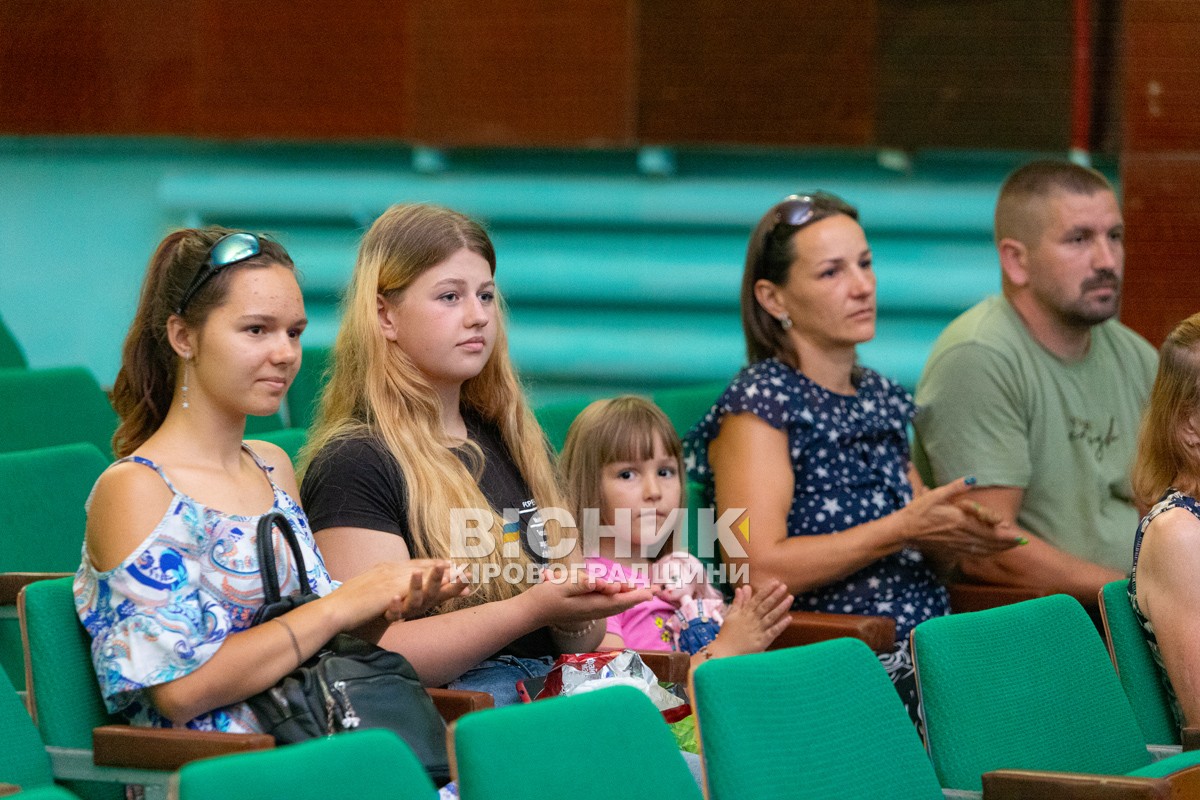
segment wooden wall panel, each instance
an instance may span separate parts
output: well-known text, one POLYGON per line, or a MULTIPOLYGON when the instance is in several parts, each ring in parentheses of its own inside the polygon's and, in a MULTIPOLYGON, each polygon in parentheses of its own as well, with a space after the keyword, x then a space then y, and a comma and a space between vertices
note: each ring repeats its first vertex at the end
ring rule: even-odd
POLYGON ((407 114, 405 92, 405 3, 368 0, 260 0, 251 4, 230 0, 201 0, 195 33, 197 114, 195 132, 200 135, 235 138, 289 138, 314 139, 405 138, 407 114))
POLYGON ((1072 24, 1072 0, 880 0, 879 144, 898 147, 955 147, 1066 150, 1070 143, 1072 24))
POLYGON ((472 0, 410 0, 411 26, 409 69, 412 135, 416 140, 439 145, 591 146, 632 144, 634 137, 634 54, 635 0, 591 0, 585 3, 564 3, 557 0, 511 0, 501 3, 472 0))
POLYGON ((1129 149, 1140 152, 1169 150, 1194 151, 1200 148, 1200 4, 1192 0, 1126 0, 1125 36, 1127 52, 1125 79, 1125 130, 1129 149))
POLYGON ((1200 309, 1200 153, 1168 154, 1126 153, 1122 164, 1124 207, 1127 229, 1127 274, 1121 319, 1157 346, 1178 322, 1200 309))
POLYGON ((1200 60, 1200 5, 1188 0, 1126 0, 1124 8, 1124 143, 1121 161, 1127 240, 1127 277, 1122 319, 1157 346, 1176 323, 1200 309, 1200 60))
POLYGON ((151 0, 5 0, 0 3, 0 132, 81 134, 180 133, 191 131, 195 107, 192 41, 194 9, 191 3, 170 4, 151 0))
POLYGON ((864 146, 874 139, 876 0, 807 0, 801 4, 763 0, 654 0, 642 3, 638 49, 639 68, 638 113, 640 139, 649 142, 673 142, 864 146))

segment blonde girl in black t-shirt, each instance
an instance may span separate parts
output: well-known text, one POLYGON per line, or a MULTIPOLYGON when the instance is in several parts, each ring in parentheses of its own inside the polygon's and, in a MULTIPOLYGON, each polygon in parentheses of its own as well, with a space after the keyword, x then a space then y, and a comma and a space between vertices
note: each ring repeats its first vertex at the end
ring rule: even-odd
POLYGON ((545 437, 530 411, 510 361, 495 277, 496 253, 483 227, 455 211, 416 203, 391 207, 365 234, 346 297, 341 328, 333 348, 331 373, 306 452, 302 497, 332 576, 345 581, 381 560, 427 557, 448 558, 473 573, 474 594, 444 604, 433 617, 393 625, 381 643, 408 656, 427 685, 445 685, 493 656, 540 660, 522 669, 539 671, 556 653, 594 650, 604 635, 604 619, 650 597, 648 591, 586 579, 541 580, 539 566, 550 562, 558 579, 578 560, 577 551, 563 545, 554 522, 543 523, 539 510, 561 507, 545 437))

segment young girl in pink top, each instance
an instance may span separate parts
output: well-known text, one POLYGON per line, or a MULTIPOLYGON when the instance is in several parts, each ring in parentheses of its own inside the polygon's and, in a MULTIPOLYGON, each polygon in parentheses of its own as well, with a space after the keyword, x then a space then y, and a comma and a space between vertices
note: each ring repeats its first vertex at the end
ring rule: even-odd
MULTIPOLYGON (((653 402, 633 395, 590 403, 571 425, 559 462, 564 492, 585 544, 589 573, 604 579, 659 587, 654 598, 609 618, 601 649, 674 650, 670 627, 680 608, 711 607, 721 595, 698 574, 700 562, 683 552, 656 560, 674 527, 671 515, 681 508, 683 471, 681 443, 666 415, 653 402), (606 527, 596 537, 597 525, 606 527)), ((754 591, 748 585, 737 590, 732 604, 724 612, 719 635, 693 655, 693 663, 715 657, 763 651, 789 623, 788 611, 793 599, 780 582, 774 580, 754 591)))

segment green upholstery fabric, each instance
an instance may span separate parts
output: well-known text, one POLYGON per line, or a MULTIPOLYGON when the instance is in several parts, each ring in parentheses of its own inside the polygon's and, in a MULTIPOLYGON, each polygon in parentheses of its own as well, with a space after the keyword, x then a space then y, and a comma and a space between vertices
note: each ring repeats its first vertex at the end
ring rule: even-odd
MULTIPOLYGON (((27 643, 33 681, 31 688, 37 724, 46 745, 90 750, 92 745, 91 729, 101 725, 122 723, 121 719, 108 714, 103 704, 90 655, 90 638, 75 614, 71 577, 36 582, 23 589, 22 623, 27 643)), ((122 798, 123 793, 120 786, 76 783, 70 789, 85 798, 122 798)))
POLYGON ((928 748, 942 787, 980 791, 982 773, 1001 768, 1067 771, 1100 774, 1123 774, 1147 765, 1150 760, 1142 734, 1095 627, 1079 602, 1065 595, 1054 595, 1008 606, 932 619, 918 625, 912 639, 925 718, 928 748))
POLYGON ((307 439, 307 430, 303 428, 285 428, 251 435, 246 438, 258 439, 269 442, 278 446, 284 450, 295 466, 300 451, 307 439))
POLYGON ((24 368, 28 366, 27 360, 19 343, 1 317, 0 320, 0 368, 24 368))
POLYGON ((84 504, 96 480, 109 462, 102 452, 90 443, 77 443, 32 450, 0 453, 0 571, 74 571, 79 564, 86 519, 84 504))
POLYGON ((277 413, 265 416, 248 416, 246 419, 246 435, 250 438, 256 438, 259 434, 277 431, 283 428, 283 424, 281 415, 277 413))
POLYGON ((693 696, 705 754, 710 800, 733 800, 737 798, 812 799, 837 797, 846 800, 880 798, 937 800, 942 795, 935 773, 894 687, 874 653, 859 640, 837 639, 808 646, 705 662, 694 673, 693 696))
POLYGON ((681 439, 706 414, 727 386, 727 382, 708 383, 691 386, 660 390, 653 393, 652 398, 670 419, 681 439))
POLYGON ((0 369, 0 421, 0 452, 38 448, 77 442, 90 442, 106 454, 111 454, 111 439, 117 425, 117 418, 100 386, 89 371, 80 367, 33 370, 0 369))
POLYGON ((1112 658, 1122 685, 1133 709, 1146 741, 1155 744, 1180 744, 1180 734, 1158 668, 1131 606, 1128 596, 1128 579, 1108 583, 1102 590, 1102 603, 1104 608, 1105 626, 1109 636, 1112 658))
POLYGON ((19 792, 8 800, 78 800, 77 796, 59 786, 53 785, 49 785, 19 792))
POLYGON ((538 423, 542 428, 555 452, 561 451, 571 424, 579 413, 596 398, 589 396, 578 396, 561 399, 535 406, 534 410, 538 423))
POLYGON ((273 749, 201 760, 182 766, 177 777, 178 800, 331 800, 335 798, 351 798, 357 800, 431 800, 436 797, 436 790, 410 749, 393 732, 377 729, 346 733, 273 749))
POLYGON ((0 783, 14 784, 28 789, 51 784, 53 780, 50 762, 41 739, 21 700, 3 672, 0 672, 0 733, 3 743, 0 747, 0 783))
POLYGON ((301 366, 287 394, 287 420, 290 427, 306 429, 310 427, 317 411, 320 395, 327 379, 326 370, 330 355, 330 347, 304 347, 301 366))
MULTIPOLYGON (((86 521, 84 503, 96 479, 108 464, 108 459, 91 443, 80 443, 35 450, 0 453, 0 572, 72 572, 78 567, 86 521)), ((24 689, 24 660, 18 623, 14 610, 0 618, 0 663, 17 689, 24 689)))
POLYGON ((648 790, 659 800, 699 800, 701 795, 661 715, 644 695, 631 687, 613 687, 571 697, 551 699, 474 713, 458 719, 453 732, 459 790, 464 800, 561 800, 610 800, 615 796, 648 790))

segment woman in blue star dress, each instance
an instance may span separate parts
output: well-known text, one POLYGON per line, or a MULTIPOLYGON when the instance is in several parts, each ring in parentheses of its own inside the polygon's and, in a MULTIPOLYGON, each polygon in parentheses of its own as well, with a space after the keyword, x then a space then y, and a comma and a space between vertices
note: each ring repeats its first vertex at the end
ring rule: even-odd
POLYGON ((706 500, 721 514, 730 509, 744 509, 733 529, 752 533, 740 542, 745 552, 722 551, 727 563, 747 562, 753 583, 778 578, 796 595, 795 610, 890 616, 898 623, 895 651, 880 656, 915 722, 919 715, 907 634, 919 622, 948 612, 947 592, 937 575, 959 555, 991 553, 1017 544, 1018 533, 969 500, 971 477, 926 490, 910 467, 906 428, 915 410, 911 396, 900 385, 857 363, 856 346, 874 337, 876 313, 875 281, 870 250, 854 208, 830 194, 791 196, 768 211, 756 227, 749 244, 741 295, 742 317, 750 361, 684 441, 689 474, 705 487, 706 500))

